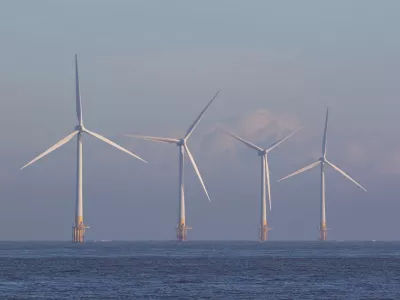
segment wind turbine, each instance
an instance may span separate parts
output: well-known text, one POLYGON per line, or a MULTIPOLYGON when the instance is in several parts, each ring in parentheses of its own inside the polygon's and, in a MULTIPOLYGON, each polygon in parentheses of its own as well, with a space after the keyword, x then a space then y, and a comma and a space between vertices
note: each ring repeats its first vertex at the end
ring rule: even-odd
POLYGON ((322 154, 321 158, 317 161, 293 173, 292 173, 285 177, 281 178, 278 182, 286 179, 290 177, 294 176, 320 165, 321 171, 321 208, 320 235, 319 239, 325 241, 327 238, 326 215, 325 187, 325 179, 324 168, 325 164, 331 167, 365 191, 368 191, 364 187, 352 178, 342 170, 331 162, 327 160, 326 156, 327 144, 327 139, 328 117, 329 113, 328 108, 326 112, 326 117, 325 126, 322 145, 322 154))
POLYGON ((156 142, 176 144, 179 148, 179 216, 178 223, 176 229, 177 241, 186 241, 187 230, 192 229, 192 228, 186 226, 185 211, 184 184, 184 157, 186 152, 208 199, 211 202, 210 198, 200 173, 195 161, 187 145, 187 141, 202 118, 204 114, 209 107, 213 101, 218 95, 220 91, 218 90, 214 96, 209 102, 200 114, 195 120, 186 132, 185 136, 179 139, 149 136, 135 135, 125 134, 125 136, 137 138, 156 142))
POLYGON ((251 149, 256 150, 261 158, 261 209, 260 232, 260 241, 266 241, 268 238, 268 232, 271 228, 268 227, 267 219, 266 198, 266 187, 268 192, 268 197, 270 212, 271 210, 271 199, 270 178, 270 174, 268 160, 268 153, 289 138, 301 128, 297 129, 287 136, 277 141, 271 145, 270 144, 269 148, 264 149, 224 129, 220 128, 225 133, 241 142, 251 149))
POLYGON ((78 123, 73 132, 52 146, 44 152, 22 167, 21 170, 25 168, 70 141, 73 137, 77 136, 77 177, 76 200, 76 204, 75 223, 73 227, 73 237, 72 241, 75 243, 83 243, 85 231, 88 227, 83 222, 83 192, 82 188, 83 158, 83 134, 86 133, 130 155, 144 162, 147 162, 138 156, 106 138, 98 134, 87 129, 83 124, 82 111, 82 107, 79 87, 78 64, 77 54, 75 54, 75 68, 76 90, 76 110, 78 123))

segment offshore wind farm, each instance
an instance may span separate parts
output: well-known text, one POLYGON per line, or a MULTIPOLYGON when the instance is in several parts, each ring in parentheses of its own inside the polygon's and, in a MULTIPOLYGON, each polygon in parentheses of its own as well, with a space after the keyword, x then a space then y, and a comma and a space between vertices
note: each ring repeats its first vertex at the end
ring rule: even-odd
POLYGON ((210 299, 214 300, 289 299, 314 300, 400 299, 400 220, 399 216, 400 148, 399 127, 400 1, 181 1, 52 1, 2 1, 0 13, 0 236, 0 299, 104 299, 165 300, 210 299))
MULTIPOLYGON (((89 228, 84 221, 83 214, 83 135, 86 134, 96 138, 141 161, 147 163, 144 159, 127 149, 84 126, 78 67, 78 57, 75 53, 75 98, 77 125, 71 133, 23 166, 21 170, 26 168, 50 153, 77 137, 76 176, 76 199, 74 223, 72 230, 72 243, 81 243, 85 242, 85 231, 89 228)), ((177 223, 175 228, 176 234, 176 240, 182 242, 187 240, 187 231, 193 228, 187 225, 186 209, 184 164, 185 156, 189 159, 206 197, 211 202, 209 194, 199 169, 193 155, 189 149, 188 141, 213 102, 221 94, 219 89, 189 127, 184 135, 180 138, 175 138, 130 134, 123 134, 127 137, 166 144, 173 144, 177 146, 179 151, 178 170, 178 208, 177 223)), ((261 160, 260 218, 259 227, 259 241, 264 242, 268 240, 268 232, 271 228, 267 218, 267 200, 270 213, 272 208, 270 171, 268 154, 299 131, 300 126, 282 138, 278 139, 267 148, 263 148, 221 127, 217 126, 223 133, 245 145, 246 147, 256 151, 261 160)), ((317 161, 282 178, 278 182, 299 174, 318 166, 320 166, 321 189, 320 210, 320 231, 319 240, 327 241, 326 203, 325 186, 325 165, 329 166, 361 188, 366 191, 364 187, 342 170, 327 159, 327 138, 329 110, 327 108, 323 135, 321 156, 317 161)))

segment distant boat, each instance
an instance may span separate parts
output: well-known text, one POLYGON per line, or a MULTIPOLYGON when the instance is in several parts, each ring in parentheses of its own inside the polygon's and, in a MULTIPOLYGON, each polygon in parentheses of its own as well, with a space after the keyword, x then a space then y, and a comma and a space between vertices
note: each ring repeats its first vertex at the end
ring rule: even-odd
POLYGON ((100 241, 95 240, 92 242, 112 242, 112 240, 98 240, 100 241))

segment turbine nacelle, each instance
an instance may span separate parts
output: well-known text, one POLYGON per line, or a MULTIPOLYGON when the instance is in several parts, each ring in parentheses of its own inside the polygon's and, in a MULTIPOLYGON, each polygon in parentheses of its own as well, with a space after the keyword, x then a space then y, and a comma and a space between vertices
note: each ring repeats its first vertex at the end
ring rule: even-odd
POLYGON ((184 139, 180 139, 177 143, 177 146, 185 146, 186 144, 186 138, 182 138, 184 139))
POLYGON ((262 149, 264 150, 260 150, 258 153, 259 156, 263 156, 267 154, 269 152, 268 149, 262 149))
POLYGON ((77 125, 75 128, 74 127, 75 131, 81 132, 85 132, 86 131, 85 127, 81 124, 82 125, 77 125))

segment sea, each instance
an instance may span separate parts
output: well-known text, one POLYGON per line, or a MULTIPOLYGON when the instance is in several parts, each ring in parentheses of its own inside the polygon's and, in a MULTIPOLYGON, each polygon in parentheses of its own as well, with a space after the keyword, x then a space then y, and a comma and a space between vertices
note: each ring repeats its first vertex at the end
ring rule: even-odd
POLYGON ((400 242, 381 242, 377 241, 361 242, 287 242, 269 241, 264 243, 239 241, 235 242, 201 241, 178 242, 172 241, 136 242, 102 241, 94 241, 83 244, 73 244, 69 242, 0 242, 0 299, 229 299, 400 299, 400 242))

